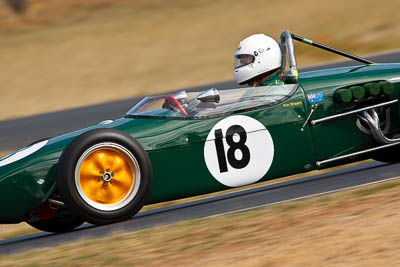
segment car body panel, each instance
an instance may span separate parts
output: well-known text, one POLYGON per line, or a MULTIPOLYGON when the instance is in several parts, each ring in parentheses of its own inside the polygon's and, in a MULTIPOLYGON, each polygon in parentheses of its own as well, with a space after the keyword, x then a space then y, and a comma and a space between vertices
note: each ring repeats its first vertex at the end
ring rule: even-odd
MULTIPOLYGON (((310 72, 300 76, 302 86, 307 87, 306 94, 308 95, 313 93, 324 92, 325 100, 318 103, 318 107, 313 114, 313 120, 354 110, 356 106, 353 102, 349 103, 335 103, 333 95, 336 89, 365 83, 374 81, 387 80, 400 76, 399 64, 378 64, 374 65, 338 68, 336 71, 330 70, 326 72, 320 71, 310 72), (321 73, 326 74, 321 77, 321 73)), ((357 116, 348 116, 312 127, 317 160, 321 160, 339 156, 350 153, 369 148, 377 144, 371 135, 366 135, 357 128, 356 124, 357 116)), ((400 127, 399 113, 397 109, 391 108, 391 132, 398 132, 400 127)), ((399 87, 397 83, 396 88, 397 92, 391 95, 387 100, 392 100, 398 98, 398 93, 399 87)), ((336 165, 336 163, 325 167, 336 165)))

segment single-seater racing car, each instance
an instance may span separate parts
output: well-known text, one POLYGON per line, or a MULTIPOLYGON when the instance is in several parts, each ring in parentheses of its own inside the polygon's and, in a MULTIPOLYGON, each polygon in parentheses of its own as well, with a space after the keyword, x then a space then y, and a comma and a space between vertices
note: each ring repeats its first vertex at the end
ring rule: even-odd
POLYGON ((251 184, 289 175, 321 169, 369 158, 389 162, 399 161, 392 153, 399 150, 400 134, 400 111, 399 100, 400 64, 376 64, 370 61, 312 41, 286 31, 281 34, 281 47, 285 62, 287 57, 289 68, 282 67, 284 83, 278 85, 220 90, 213 88, 199 92, 180 91, 176 93, 146 97, 126 113, 124 117, 52 138, 41 140, 0 159, 0 224, 25 222, 43 231, 58 232, 69 231, 86 221, 98 225, 108 224, 128 219, 135 215, 144 205, 213 192, 251 184), (293 39, 360 61, 362 65, 298 73, 294 51, 293 39))

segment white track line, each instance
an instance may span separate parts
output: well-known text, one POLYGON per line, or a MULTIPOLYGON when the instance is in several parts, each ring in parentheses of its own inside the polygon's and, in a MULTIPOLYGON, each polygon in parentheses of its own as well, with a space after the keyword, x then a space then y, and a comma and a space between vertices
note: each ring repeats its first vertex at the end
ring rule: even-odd
POLYGON ((229 212, 213 215, 205 217, 205 218, 209 218, 221 216, 231 214, 247 211, 251 210, 270 206, 284 203, 292 201, 301 200, 305 199, 319 196, 334 193, 341 191, 358 188, 361 187, 385 182, 393 180, 398 179, 400 178, 400 175, 399 177, 395 177, 382 180, 368 183, 344 188, 334 190, 321 193, 309 195, 291 199, 286 200, 272 203, 265 204, 247 208, 229 212))

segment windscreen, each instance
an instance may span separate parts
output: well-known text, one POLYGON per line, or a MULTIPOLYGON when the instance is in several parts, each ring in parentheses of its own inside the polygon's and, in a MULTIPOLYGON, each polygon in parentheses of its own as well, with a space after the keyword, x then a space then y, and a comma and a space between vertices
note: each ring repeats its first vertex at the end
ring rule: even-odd
POLYGON ((259 108, 265 106, 278 104, 294 93, 297 87, 296 83, 288 85, 279 85, 221 90, 219 92, 219 97, 203 99, 200 97, 205 92, 198 92, 182 93, 182 91, 175 94, 146 97, 126 113, 126 117, 145 117, 181 119, 202 119, 216 117, 247 110, 259 108))

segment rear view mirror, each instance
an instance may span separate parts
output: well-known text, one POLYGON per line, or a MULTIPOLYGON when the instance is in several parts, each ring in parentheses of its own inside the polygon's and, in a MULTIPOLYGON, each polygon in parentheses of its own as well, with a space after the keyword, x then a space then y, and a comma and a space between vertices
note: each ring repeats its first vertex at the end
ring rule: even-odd
POLYGON ((174 98, 179 101, 183 101, 186 102, 187 98, 187 94, 185 90, 180 90, 182 91, 177 91, 179 92, 175 93, 174 98))
POLYGON ((219 103, 220 101, 220 95, 217 89, 215 88, 211 88, 202 92, 197 96, 197 100, 201 101, 202 102, 208 102, 219 103))

